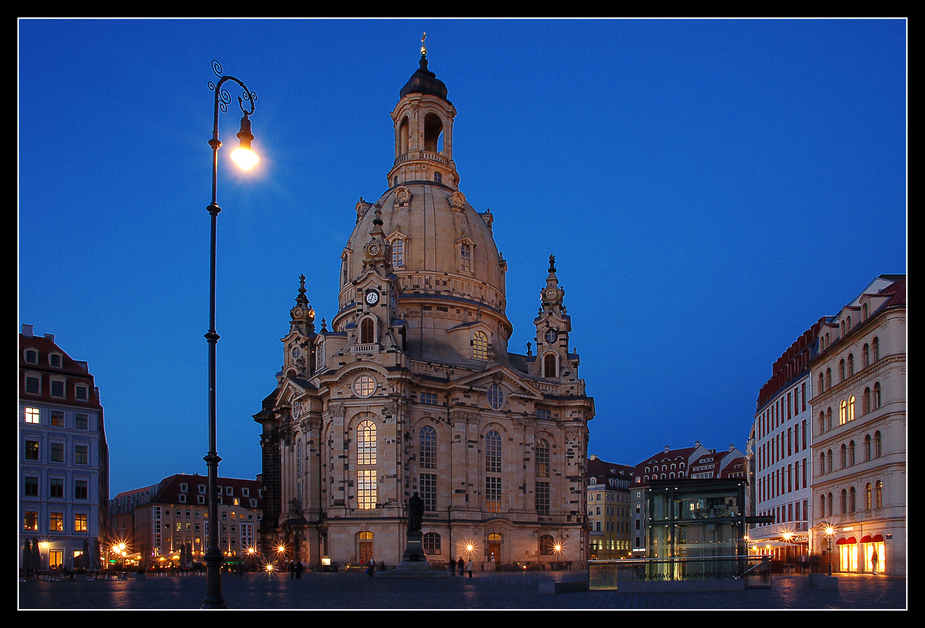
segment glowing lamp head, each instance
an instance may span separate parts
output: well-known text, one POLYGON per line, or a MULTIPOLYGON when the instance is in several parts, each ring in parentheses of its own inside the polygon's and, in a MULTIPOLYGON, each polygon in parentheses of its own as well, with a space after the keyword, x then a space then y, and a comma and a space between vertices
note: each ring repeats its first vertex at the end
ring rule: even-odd
POLYGON ((242 117, 241 124, 241 128, 237 136, 239 139, 239 147, 233 151, 231 157, 241 168, 246 170, 251 168, 259 162, 259 158, 250 147, 254 137, 251 131, 251 123, 247 114, 242 117))

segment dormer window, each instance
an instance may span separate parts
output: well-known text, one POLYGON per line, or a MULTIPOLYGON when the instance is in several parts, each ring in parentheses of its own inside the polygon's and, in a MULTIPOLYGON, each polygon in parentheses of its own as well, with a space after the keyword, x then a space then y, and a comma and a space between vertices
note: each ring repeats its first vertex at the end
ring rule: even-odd
POLYGON ((38 364, 38 352, 33 349, 27 349, 24 353, 24 359, 26 363, 33 364, 38 364))
POLYGON ((51 353, 53 354, 49 354, 49 364, 53 367, 57 368, 61 368, 62 364, 62 355, 55 353, 51 353))
POLYGON ((473 359, 488 360, 488 337, 486 333, 482 331, 474 331, 471 343, 472 351, 472 355, 473 359))

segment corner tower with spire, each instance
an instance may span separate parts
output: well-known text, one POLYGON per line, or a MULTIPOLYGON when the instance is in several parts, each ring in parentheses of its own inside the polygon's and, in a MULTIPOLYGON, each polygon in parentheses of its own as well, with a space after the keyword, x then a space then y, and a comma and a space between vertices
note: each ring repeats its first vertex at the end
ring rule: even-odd
POLYGON ((506 262, 494 243, 494 213, 475 210, 461 189, 452 150, 455 108, 448 98, 446 85, 430 70, 423 36, 418 67, 401 89, 391 117, 395 135, 395 159, 388 172, 387 189, 372 203, 361 197, 351 209, 353 227, 339 258, 338 311, 316 333, 303 277, 283 345, 284 359, 275 388, 254 417, 263 427, 265 510, 260 543, 265 552, 284 544, 288 556, 313 567, 323 562, 365 564, 372 558, 395 566, 403 557, 411 496, 417 492, 425 504, 422 528, 426 560, 441 565, 464 556, 483 569, 519 563, 583 563, 587 548, 583 483, 589 422, 595 407, 577 374, 578 356, 568 345, 572 327, 552 256, 535 321, 537 355, 509 352, 513 327, 506 314, 506 262))

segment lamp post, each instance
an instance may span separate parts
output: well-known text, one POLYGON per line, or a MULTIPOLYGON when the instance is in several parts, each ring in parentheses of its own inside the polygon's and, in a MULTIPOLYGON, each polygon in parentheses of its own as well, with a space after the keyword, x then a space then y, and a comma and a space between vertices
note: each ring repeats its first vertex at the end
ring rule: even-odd
POLYGON ((208 392, 209 451, 204 458, 208 468, 209 546, 205 555, 207 571, 207 592, 202 608, 225 608, 221 587, 221 575, 222 553, 219 547, 218 496, 218 466, 221 459, 217 454, 216 439, 216 344, 219 337, 215 330, 216 244, 217 216, 221 210, 217 203, 218 151, 222 145, 218 132, 219 111, 226 112, 228 104, 231 100, 229 93, 223 86, 228 80, 237 83, 244 93, 237 99, 243 115, 239 134, 240 146, 232 156, 241 167, 248 168, 256 164, 257 158, 250 150, 250 144, 253 139, 249 117, 255 110, 256 93, 250 92, 244 83, 235 77, 223 75, 222 65, 217 61, 212 61, 212 70, 219 79, 217 83, 209 82, 209 88, 214 91, 214 114, 212 139, 208 142, 212 149, 212 199, 207 208, 211 217, 210 272, 210 304, 209 329, 205 336, 209 345, 208 392))
POLYGON ((831 556, 832 550, 832 536, 834 533, 834 529, 830 526, 825 527, 825 534, 827 542, 828 566, 828 575, 831 576, 832 574, 832 560, 831 556))

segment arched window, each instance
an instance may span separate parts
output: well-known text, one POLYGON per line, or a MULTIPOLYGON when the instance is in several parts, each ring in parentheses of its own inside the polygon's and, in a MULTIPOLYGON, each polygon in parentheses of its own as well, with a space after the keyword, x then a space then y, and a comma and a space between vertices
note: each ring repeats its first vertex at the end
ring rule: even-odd
POLYGON ((848 399, 847 406, 847 421, 853 421, 855 418, 855 395, 850 395, 848 399))
POLYGON ((882 508, 882 500, 883 484, 881 480, 877 480, 875 485, 874 500, 874 504, 876 508, 882 508))
POLYGON ((537 441, 535 453, 535 474, 537 478, 546 478, 550 477, 550 448, 547 440, 542 438, 537 441))
POLYGON ((879 340, 876 336, 872 341, 872 353, 873 351, 872 359, 875 363, 879 359, 880 355, 879 340))
POLYGON ((847 421, 847 403, 845 399, 841 399, 839 406, 839 425, 844 425, 847 421))
POLYGON ((430 112, 425 115, 424 124, 424 150, 430 152, 436 153, 440 151, 440 143, 442 139, 443 129, 443 123, 440 117, 434 113, 430 112))
POLYGON ((552 353, 547 353, 544 358, 544 378, 553 378, 558 376, 557 361, 557 356, 552 353))
POLYGON ((839 363, 838 369, 839 377, 839 382, 844 381, 845 377, 845 361, 843 358, 839 363))
POLYGON ((377 429, 375 423, 369 420, 365 420, 358 425, 356 432, 357 452, 356 456, 357 466, 357 504, 360 509, 372 509, 376 507, 377 495, 376 467, 377 461, 377 429))
POLYGON ((848 499, 848 512, 853 514, 856 510, 856 490, 853 486, 849 488, 848 499))
POLYGON ((407 153, 409 149, 410 137, 410 131, 408 119, 406 116, 401 122, 398 129, 398 154, 403 155, 407 153))
POLYGON ((866 368, 870 363, 870 351, 869 344, 865 343, 862 349, 862 367, 866 368))
POLYGON ((826 389, 830 389, 832 385, 832 379, 831 369, 827 369, 826 371, 825 386, 826 389))
POLYGON ((432 469, 436 468, 436 454, 437 450, 436 433, 435 429, 431 426, 424 426, 421 430, 419 436, 420 453, 419 464, 420 468, 428 469, 432 469))
POLYGON ((870 483, 867 483, 865 487, 865 510, 871 510, 872 506, 872 488, 870 483))
POLYGON ((474 331, 472 338, 472 355, 473 359, 488 360, 488 337, 486 333, 481 331, 474 331))
POLYGON ((865 414, 871 411, 871 391, 869 387, 865 389, 862 398, 862 412, 865 414))
POLYGON ((846 446, 842 443, 840 450, 840 460, 841 468, 845 468, 847 465, 847 450, 846 446))
POLYGON ((491 430, 485 436, 485 481, 485 507, 488 512, 501 512, 502 501, 501 480, 502 453, 501 448, 501 436, 497 431, 491 430))
POLYGON ((865 435, 864 444, 864 460, 869 461, 872 456, 872 452, 871 448, 872 442, 869 434, 865 435))
POLYGON ((882 453, 882 440, 880 431, 879 430, 874 433, 874 450, 873 454, 875 458, 881 457, 882 453))
POLYGON ((360 344, 367 344, 375 342, 375 327, 373 319, 371 317, 367 317, 361 320, 360 329, 360 344))
POLYGON ((849 354, 847 360, 847 376, 850 377, 854 374, 854 359, 853 354, 849 354))
POLYGON ((875 382, 872 399, 872 409, 879 409, 881 406, 881 386, 879 382, 875 382))
POLYGON ((404 267, 405 254, 404 239, 400 237, 397 237, 391 240, 391 263, 394 268, 400 268, 404 267))
POLYGON ((460 271, 468 273, 472 271, 472 255, 471 244, 467 241, 460 242, 459 251, 459 265, 460 271))
POLYGON ((842 489, 840 496, 840 514, 848 514, 848 494, 846 489, 842 489))

